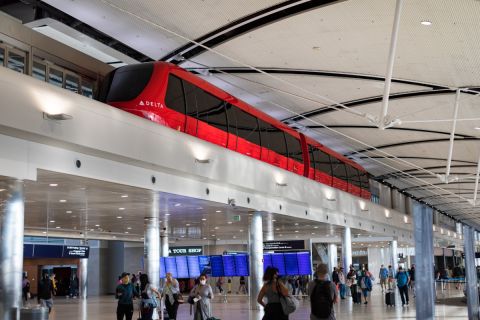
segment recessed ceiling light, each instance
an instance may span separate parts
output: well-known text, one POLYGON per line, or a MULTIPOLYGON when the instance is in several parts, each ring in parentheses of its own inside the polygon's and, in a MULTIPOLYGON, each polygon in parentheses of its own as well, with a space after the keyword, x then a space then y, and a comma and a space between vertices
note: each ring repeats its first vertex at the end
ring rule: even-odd
POLYGON ((72 215, 72 218, 76 218, 77 216, 76 215, 72 215))
POLYGON ((125 231, 125 234, 129 234, 129 232, 127 231, 125 231))
POLYGON ((101 226, 98 224, 94 226, 99 227, 101 226))
POLYGON ((185 238, 184 234, 183 236, 182 234, 181 238, 185 238))
POLYGON ((474 127, 475 130, 480 130, 480 127, 474 127))
POLYGON ((125 208, 121 207, 117 209, 121 211, 125 210, 125 208))
POLYGON ((186 224, 186 226, 190 226, 190 224, 186 224))
POLYGON ((213 234, 210 236, 215 237, 215 235, 213 234))
POLYGON ((203 240, 206 240, 208 238, 204 237, 203 240))
POLYGON ((275 218, 274 220, 273 218, 272 222, 276 222, 275 218))
POLYGON ((67 213, 71 213, 73 212, 69 210, 67 211, 65 212, 67 213))
POLYGON ((281 237, 284 235, 282 234, 278 235, 281 237))
POLYGON ((223 211, 220 210, 216 210, 217 213, 221 213, 223 211))
POLYGON ((51 184, 48 185, 52 187, 56 187, 59 185, 55 183, 51 183, 51 184))
POLYGON ((2 192, 6 190, 7 189, 0 189, 0 192, 2 192))
POLYGON ((217 241, 221 240, 219 239, 221 238, 217 238, 217 241))
POLYGON ((127 227, 127 230, 131 230, 132 228, 131 227, 127 227))
POLYGON ((62 200, 59 200, 59 202, 64 203, 68 201, 64 199, 60 199, 62 200))
POLYGON ((315 235, 315 233, 313 232, 310 234, 315 235))
POLYGON ((165 216, 170 216, 172 214, 168 213, 165 213, 165 216))
POLYGON ((315 226, 314 229, 318 229, 318 226, 315 226))
POLYGON ((233 236, 233 239, 236 239, 236 236, 233 236))
POLYGON ((122 198, 128 198, 128 195, 124 194, 125 195, 121 195, 122 198))
POLYGON ((205 218, 200 219, 203 221, 204 221, 208 220, 205 218))
POLYGON ((300 224, 296 223, 293 225, 297 226, 300 224))
POLYGON ((202 207, 197 207, 197 210, 202 210, 204 208, 202 207))
POLYGON ((144 237, 143 237, 141 238, 140 239, 140 240, 144 240, 144 237))
POLYGON ((216 230, 217 230, 220 228, 218 227, 213 228, 216 230))
POLYGON ((57 226, 56 229, 60 229, 60 226, 57 226))
POLYGON ((242 232, 245 230, 241 229, 238 231, 242 232))
POLYGON ((295 229, 295 233, 298 233, 300 231, 296 230, 295 229))
POLYGON ((177 207, 181 206, 181 203, 178 203, 174 204, 175 207, 177 207))
POLYGON ((432 22, 427 20, 423 20, 425 21, 421 21, 421 24, 425 26, 429 26, 432 25, 432 22))
POLYGON ((50 220, 50 223, 55 223, 55 220, 50 220))
POLYGON ((117 219, 122 219, 122 216, 117 216, 117 219))
POLYGON ((280 229, 281 228, 276 228, 276 231, 279 231, 280 229))
POLYGON ((48 233, 44 231, 45 232, 41 232, 44 234, 48 233))
POLYGON ((228 224, 232 224, 231 220, 230 222, 229 220, 228 224))

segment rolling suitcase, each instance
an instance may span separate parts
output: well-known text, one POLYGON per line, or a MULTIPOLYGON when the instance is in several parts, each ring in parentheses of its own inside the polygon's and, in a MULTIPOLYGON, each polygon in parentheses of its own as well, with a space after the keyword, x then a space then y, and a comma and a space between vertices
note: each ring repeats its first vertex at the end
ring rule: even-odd
POLYGON ((395 292, 393 291, 387 291, 385 295, 385 302, 387 306, 395 306, 395 292))
POLYGON ((353 288, 352 292, 353 296, 352 294, 353 303, 355 304, 357 304, 361 303, 361 293, 358 289, 358 286, 356 285, 352 285, 353 288))

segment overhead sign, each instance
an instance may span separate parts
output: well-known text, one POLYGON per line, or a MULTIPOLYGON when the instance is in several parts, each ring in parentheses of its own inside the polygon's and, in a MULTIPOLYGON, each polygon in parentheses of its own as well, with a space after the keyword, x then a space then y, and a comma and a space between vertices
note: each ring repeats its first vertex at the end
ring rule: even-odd
POLYGON ((64 246, 63 253, 63 257, 66 258, 88 258, 89 256, 89 247, 87 246, 64 246))
POLYGON ((201 246, 184 246, 180 247, 175 247, 169 248, 169 256, 179 256, 198 255, 202 255, 203 253, 203 247, 201 246))
POLYGON ((292 240, 290 241, 264 241, 263 246, 264 244, 264 251, 276 251, 295 250, 304 250, 305 248, 305 244, 304 240, 292 240))
POLYGON ((89 246, 70 246, 56 245, 34 244, 24 244, 24 258, 78 258, 83 259, 89 257, 89 246))

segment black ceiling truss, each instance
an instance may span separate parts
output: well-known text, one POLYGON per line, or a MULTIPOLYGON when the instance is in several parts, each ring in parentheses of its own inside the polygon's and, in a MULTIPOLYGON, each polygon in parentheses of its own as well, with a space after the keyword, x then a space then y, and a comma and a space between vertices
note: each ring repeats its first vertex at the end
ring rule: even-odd
MULTIPOLYGON (((444 165, 440 166, 434 166, 418 168, 409 169, 396 171, 397 172, 393 172, 380 176, 378 176, 377 179, 387 179, 397 175, 406 174, 412 175, 419 174, 423 174, 425 173, 420 171, 425 170, 431 170, 444 169, 447 167, 444 165)), ((475 167, 478 165, 472 162, 471 164, 457 165, 452 165, 449 167, 454 168, 466 168, 475 167)), ((453 173, 456 174, 472 174, 470 173, 453 173)), ((444 173, 440 173, 438 174, 442 174, 444 173)), ((454 161, 453 159, 452 162, 454 161)))
POLYGON ((304 2, 301 0, 288 0, 248 15, 232 22, 218 29, 212 31, 176 49, 160 59, 162 61, 167 61, 178 64, 184 60, 177 60, 176 57, 180 54, 185 59, 190 59, 205 52, 205 48, 197 45, 196 43, 200 43, 208 48, 212 48, 249 32, 292 16, 328 5, 337 2, 337 0, 315 0, 304 2))
MULTIPOLYGON (((433 188, 435 186, 447 185, 446 183, 442 182, 440 183, 434 183, 422 185, 414 186, 401 189, 399 190, 404 191, 413 190, 418 188, 425 189, 428 187, 432 187, 433 188)), ((475 182, 473 181, 457 181, 449 184, 449 185, 466 184, 472 184, 475 182)))
MULTIPOLYGON (((373 155, 371 156, 361 156, 356 158, 359 159, 371 159, 369 158, 378 159, 402 159, 421 160, 444 161, 448 160, 445 158, 430 157, 412 156, 377 156, 373 155)), ((464 160, 456 160, 452 159, 452 162, 467 163, 476 164, 476 162, 464 160)))

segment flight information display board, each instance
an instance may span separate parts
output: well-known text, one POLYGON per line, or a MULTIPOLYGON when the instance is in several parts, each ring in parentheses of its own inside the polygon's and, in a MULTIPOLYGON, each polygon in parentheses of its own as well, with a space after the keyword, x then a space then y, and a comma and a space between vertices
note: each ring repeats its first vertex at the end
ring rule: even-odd
POLYGON ((264 254, 263 256, 263 260, 264 272, 269 266, 273 266, 272 259, 272 255, 270 254, 264 254))
POLYGON ((279 275, 282 276, 286 275, 285 263, 284 258, 284 254, 282 253, 273 253, 272 256, 272 265, 278 269, 279 271, 279 275))
POLYGON ((284 257, 285 265, 286 275, 299 275, 298 264, 297 254, 298 253, 295 252, 291 253, 284 253, 284 257))
POLYGON ((298 264, 298 269, 299 275, 308 275, 312 274, 312 269, 311 264, 310 253, 308 252, 299 252, 298 254, 297 252, 298 264))
POLYGON ((211 275, 210 257, 208 256, 199 256, 198 258, 200 270, 201 275, 202 274, 211 275))
POLYGON ((249 262, 248 255, 239 254, 234 256, 235 260, 235 268, 236 272, 235 276, 249 276, 249 262))
POLYGON ((164 278, 166 277, 166 273, 165 260, 162 256, 161 258, 160 261, 160 278, 164 278))
POLYGON ((166 272, 170 272, 174 278, 178 278, 177 270, 176 261, 175 257, 166 257, 164 258, 165 260, 166 272))
POLYGON ((223 261, 224 271, 224 275, 228 277, 235 276, 236 276, 235 259, 233 255, 223 255, 222 257, 223 261))
POLYGON ((177 272, 177 278, 190 278, 188 270, 187 257, 185 256, 176 256, 175 258, 176 262, 177 272))
POLYGON ((217 255, 219 256, 210 256, 210 259, 211 273, 213 277, 218 277, 225 276, 224 268, 223 259, 221 255, 217 255))
POLYGON ((199 257, 197 256, 187 256, 188 268, 189 277, 191 278, 195 278, 200 276, 201 272, 200 271, 199 257))

